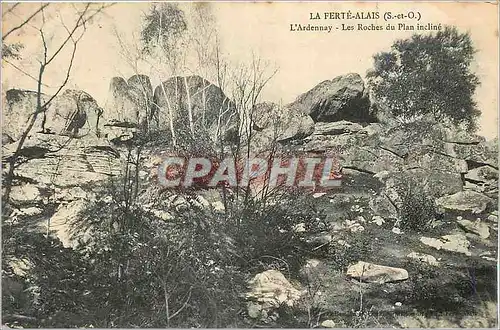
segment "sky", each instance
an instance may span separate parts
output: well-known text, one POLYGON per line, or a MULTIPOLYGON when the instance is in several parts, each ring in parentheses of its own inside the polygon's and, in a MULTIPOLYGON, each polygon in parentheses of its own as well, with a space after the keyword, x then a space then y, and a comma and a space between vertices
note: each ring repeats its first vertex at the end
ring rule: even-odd
MULTIPOLYGON (((263 92, 263 100, 288 103, 320 82, 344 74, 354 72, 364 77, 373 64, 372 56, 378 52, 388 50, 394 40, 409 37, 414 31, 339 31, 334 29, 331 33, 319 32, 290 32, 291 23, 331 25, 339 26, 350 21, 326 20, 309 20, 310 13, 346 11, 357 12, 380 12, 407 13, 411 11, 420 13, 422 24, 430 23, 456 26, 462 31, 469 31, 474 44, 478 50, 473 68, 481 82, 475 96, 482 114, 480 120, 480 134, 490 138, 498 136, 498 10, 496 4, 484 3, 340 3, 221 3, 210 4, 223 51, 232 64, 245 63, 254 54, 278 70, 263 92)), ((67 87, 85 90, 93 96, 101 106, 105 105, 111 78, 115 76, 129 77, 136 71, 123 56, 124 52, 118 41, 117 35, 121 37, 127 48, 132 52, 140 29, 142 16, 148 9, 149 3, 119 3, 109 8, 89 25, 79 44, 71 74, 67 87)), ((34 77, 37 72, 37 61, 42 53, 39 31, 35 27, 42 23, 40 17, 30 26, 26 26, 10 36, 10 41, 19 41, 27 46, 22 52, 23 60, 12 62, 34 77)), ((68 26, 72 21, 75 5, 53 3, 46 13, 44 29, 47 33, 49 48, 64 37, 65 31, 61 27, 63 22, 68 26)), ((4 91, 10 88, 36 89, 36 81, 3 61, 2 66, 2 82, 4 91)), ((68 47, 47 71, 44 91, 50 93, 63 79, 70 52, 68 47)), ((2 27, 5 32, 36 9, 37 4, 23 3, 7 16, 3 18, 2 27)), ((154 74, 144 67, 143 73, 150 74, 154 85, 170 77, 154 74)), ((364 22, 384 25, 388 24, 382 18, 364 22)), ((181 4, 189 17, 192 4, 181 4)), ((2 3, 4 11, 11 4, 2 3)))

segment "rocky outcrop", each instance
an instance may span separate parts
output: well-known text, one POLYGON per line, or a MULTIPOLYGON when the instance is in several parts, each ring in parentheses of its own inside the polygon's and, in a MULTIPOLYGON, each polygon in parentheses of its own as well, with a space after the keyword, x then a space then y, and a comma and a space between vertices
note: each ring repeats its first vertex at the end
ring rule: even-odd
MULTIPOLYGON (((103 180, 121 172, 120 153, 105 140, 96 138, 73 139, 68 137, 35 133, 26 140, 21 150, 21 162, 17 167, 14 173, 24 181, 34 183, 38 185, 52 185, 62 187, 69 187, 83 185, 103 180)), ((3 159, 6 160, 13 155, 17 147, 17 143, 13 143, 3 147, 3 159)))
POLYGON ((426 254, 416 252, 412 252, 408 254, 407 257, 408 258, 419 261, 423 263, 426 263, 432 266, 439 266, 439 263, 434 256, 426 254))
MULTIPOLYGON (((43 111, 38 114, 35 123, 31 132, 35 132, 68 136, 79 138, 89 135, 98 135, 100 121, 103 111, 92 97, 84 91, 76 90, 66 90, 53 98, 43 111)), ((18 140, 27 126, 32 114, 37 111, 37 92, 25 90, 11 89, 6 92, 5 102, 3 109, 3 133, 8 135, 14 140, 18 140)), ((51 99, 51 95, 41 94, 40 99, 42 106, 51 99)))
POLYGON ((314 130, 313 135, 332 135, 349 134, 353 134, 359 132, 364 128, 360 124, 347 121, 337 121, 339 122, 325 123, 318 123, 314 126, 314 130))
POLYGON ((363 282, 372 283, 383 283, 403 281, 408 279, 408 272, 404 269, 385 266, 375 264, 361 261, 353 265, 349 266, 346 276, 353 278, 363 282))
MULTIPOLYGON (((86 136, 78 139, 70 137, 52 134, 32 133, 24 142, 15 166, 13 184, 10 196, 11 206, 13 210, 10 218, 21 223, 26 219, 26 227, 34 230, 51 233, 60 239, 64 247, 72 247, 75 242, 71 240, 71 234, 70 223, 78 219, 79 214, 95 196, 92 192, 95 187, 102 184, 111 178, 122 173, 124 160, 119 151, 110 144, 107 140, 93 136, 86 136)), ((8 165, 16 150, 19 142, 16 142, 2 146, 3 162, 8 165)), ((8 166, 3 167, 3 175, 8 174, 8 166)))
POLYGON ((426 245, 434 248, 438 250, 442 249, 448 251, 460 253, 470 256, 471 252, 469 251, 470 243, 464 235, 460 234, 455 234, 453 235, 445 235, 438 239, 434 238, 422 237, 420 239, 421 242, 426 245))
POLYGON ((233 102, 224 93, 219 87, 199 76, 176 76, 165 81, 155 88, 153 100, 155 105, 153 112, 153 119, 160 128, 169 128, 170 122, 172 120, 176 129, 188 132, 191 128, 200 134, 209 134, 212 138, 219 134, 229 131, 233 127, 236 122, 237 118, 236 108, 233 102))
POLYGON ((106 124, 116 126, 124 126, 126 124, 137 127, 148 127, 150 123, 153 119, 152 114, 153 106, 153 89, 149 77, 145 75, 134 75, 129 78, 127 82, 123 77, 115 77, 111 79, 107 101, 105 107, 105 114, 106 124))
POLYGON ((450 195, 444 196, 436 200, 436 206, 450 212, 469 212, 475 214, 484 212, 487 208, 487 207, 493 203, 492 199, 480 193, 472 191, 463 191, 450 195))
POLYGON ((280 108, 279 105, 271 102, 266 102, 255 105, 252 115, 252 121, 254 136, 253 138, 254 148, 260 150, 264 150, 274 141, 284 143, 305 138, 312 134, 315 126, 313 120, 308 116, 295 113, 286 107, 280 108))
POLYGON ((301 293, 298 289, 294 288, 281 272, 274 270, 268 270, 256 275, 249 283, 250 291, 246 294, 248 313, 251 318, 267 321, 277 316, 272 314, 283 304, 291 307, 300 299, 301 293))
POLYGON ((355 122, 368 122, 375 121, 375 117, 371 110, 368 92, 360 75, 351 72, 350 74, 339 76, 331 80, 327 80, 322 82, 309 91, 299 96, 296 101, 289 105, 290 109, 298 113, 308 115, 316 122, 331 122, 345 120, 355 122))
POLYGON ((490 235, 489 226, 485 223, 480 221, 480 219, 474 222, 466 219, 462 219, 457 221, 457 224, 467 232, 469 232, 477 235, 484 239, 487 239, 490 235))
POLYGON ((458 157, 465 160, 467 162, 469 169, 471 169, 482 166, 489 166, 493 168, 498 170, 498 138, 489 141, 485 141, 484 138, 478 138, 479 142, 466 143, 448 142, 453 149, 458 157))

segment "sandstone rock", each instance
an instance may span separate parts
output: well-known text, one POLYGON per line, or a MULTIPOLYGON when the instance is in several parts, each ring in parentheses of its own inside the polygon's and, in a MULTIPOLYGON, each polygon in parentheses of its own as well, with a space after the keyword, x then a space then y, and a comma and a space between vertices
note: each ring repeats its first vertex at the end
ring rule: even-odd
POLYGON ((271 102, 263 102, 255 105, 253 109, 252 118, 252 123, 255 130, 260 131, 270 127, 274 126, 278 120, 283 119, 279 116, 282 115, 284 109, 280 109, 278 104, 271 102))
MULTIPOLYGON (((90 183, 104 180, 121 172, 122 166, 119 152, 115 149, 104 139, 86 137, 79 139, 74 139, 63 136, 33 133, 26 141, 22 150, 23 160, 30 159, 17 166, 15 173, 40 184, 51 185, 63 187, 79 186, 90 183)), ((14 153, 17 143, 13 143, 2 148, 4 158, 10 157, 14 153)))
POLYGON ((137 123, 142 127, 147 127, 153 118, 151 113, 153 98, 153 90, 150 78, 146 75, 137 74, 130 77, 127 81, 129 89, 129 93, 138 109, 138 119, 137 123))
POLYGON ((453 173, 453 174, 466 173, 468 169, 467 162, 464 160, 453 157, 452 156, 444 155, 438 152, 429 152, 426 147, 412 149, 407 155, 405 161, 405 168, 413 168, 417 167, 426 170, 453 173))
POLYGON ((149 77, 145 75, 135 75, 126 80, 120 77, 115 77, 111 80, 108 94, 108 98, 105 107, 105 116, 107 124, 126 123, 134 125, 137 127, 148 127, 153 119, 153 89, 149 77))
POLYGON ((481 213, 485 211, 486 209, 493 201, 492 199, 480 193, 472 191, 463 191, 450 195, 444 196, 436 200, 436 206, 442 208, 447 211, 464 212, 481 213))
POLYGON ((490 214, 487 219, 492 222, 493 222, 497 223, 498 221, 498 215, 492 214, 490 214))
POLYGON ((481 166, 468 171, 465 175, 465 179, 474 183, 479 183, 492 184, 496 185, 496 181, 498 181, 498 170, 493 168, 490 166, 481 166))
POLYGON ((258 274, 248 283, 250 291, 246 293, 245 298, 249 300, 248 309, 249 317, 265 319, 271 314, 271 312, 283 304, 291 307, 299 300, 301 295, 300 291, 292 286, 282 273, 276 270, 268 270, 258 274))
POLYGON ((175 127, 179 130, 188 132, 189 128, 189 112, 191 112, 193 125, 196 132, 201 133, 208 133, 213 140, 217 134, 224 134, 230 131, 236 123, 236 108, 234 104, 223 92, 219 87, 204 79, 198 76, 191 76, 183 77, 177 76, 167 80, 162 83, 155 89, 153 98, 155 105, 152 116, 154 121, 162 128, 169 128, 170 121, 173 120, 175 127))
POLYGON ((439 263, 434 256, 426 254, 414 252, 412 252, 406 256, 408 257, 408 258, 417 260, 428 264, 434 266, 439 266, 439 263))
POLYGON ((325 245, 331 242, 333 238, 331 234, 326 233, 322 233, 322 234, 315 235, 310 237, 306 240, 306 243, 314 246, 325 245))
POLYGON ((402 281, 408 279, 408 272, 404 269, 378 265, 376 264, 360 261, 355 264, 350 266, 347 271, 347 276, 353 278, 357 279, 363 282, 374 283, 381 283, 395 282, 402 281))
POLYGON ((211 204, 215 211, 223 211, 225 210, 224 203, 221 201, 216 201, 212 203, 211 204))
POLYGON ((325 123, 320 122, 315 124, 313 135, 331 135, 350 134, 357 133, 364 128, 359 124, 346 121, 337 121, 339 122, 325 123))
POLYGON ((380 216, 373 216, 372 219, 371 223, 375 223, 378 226, 380 226, 385 223, 385 220, 380 216))
POLYGON ((446 195, 457 193, 462 191, 463 187, 463 183, 460 174, 445 172, 437 170, 412 169, 408 170, 400 171, 390 173, 384 177, 385 181, 385 190, 400 187, 405 187, 409 184, 411 185, 417 181, 427 194, 431 197, 440 197, 446 195))
POLYGON ((334 328, 336 327, 336 323, 332 320, 328 319, 329 320, 325 320, 321 322, 320 326, 324 328, 334 328))
POLYGON ((463 219, 464 220, 459 220, 457 221, 458 225, 466 231, 469 232, 479 235, 481 238, 486 239, 490 236, 489 228, 487 224, 480 221, 481 220, 473 222, 469 220, 463 219))
POLYGON ((374 117, 370 110, 370 104, 368 92, 361 77, 357 74, 353 73, 337 77, 332 80, 328 80, 324 81, 309 91, 299 96, 297 100, 289 105, 292 110, 298 113, 309 115, 316 122, 331 122, 345 120, 356 122, 367 122, 374 121, 374 117))
POLYGON ((309 116, 298 114, 285 107, 280 108, 277 104, 269 102, 257 104, 254 109, 253 116, 253 122, 254 134, 252 150, 266 150, 274 140, 283 143, 302 139, 312 134, 314 127, 314 122, 309 116))
POLYGON ((171 213, 168 212, 163 210, 155 209, 151 209, 147 211, 149 211, 154 215, 159 218, 165 221, 168 221, 174 219, 174 218, 171 213))
MULTIPOLYGON (((99 135, 99 120, 102 115, 103 111, 92 97, 84 91, 74 90, 65 90, 53 99, 44 112, 39 114, 32 129, 33 134, 37 132, 54 134, 66 136, 79 137, 85 136, 90 134, 99 135)), ((3 110, 3 133, 8 134, 14 140, 18 140, 26 127, 31 116, 37 109, 37 92, 25 90, 11 89, 6 92, 5 102, 3 110)), ((50 96, 42 93, 41 100, 44 103, 49 101, 50 96)))
POLYGON ((379 195, 370 197, 369 206, 373 212, 382 216, 385 218, 394 219, 398 216, 397 210, 393 203, 389 199, 386 195, 379 195))
POLYGON ((454 235, 443 235, 440 239, 424 237, 421 237, 420 240, 423 244, 430 246, 438 250, 442 250, 441 249, 453 252, 462 253, 468 256, 472 253, 468 250, 470 243, 463 234, 456 234, 454 235))
POLYGON ((304 151, 321 152, 333 150, 337 150, 346 151, 358 146, 358 140, 355 135, 345 134, 341 135, 312 135, 304 139, 304 151))
POLYGON ((452 147, 456 154, 458 158, 463 159, 467 162, 469 169, 471 169, 482 166, 486 165, 498 170, 498 139, 494 139, 489 141, 482 141, 477 144, 452 144, 452 147))
POLYGON ((36 202, 41 201, 43 197, 39 188, 33 184, 25 184, 18 186, 13 186, 11 192, 10 198, 11 198, 13 202, 18 203, 23 203, 36 202))
POLYGON ((87 201, 83 200, 77 200, 65 205, 61 205, 52 216, 49 221, 47 225, 49 226, 48 231, 54 231, 56 236, 59 238, 64 247, 72 247, 77 243, 72 239, 72 235, 71 224, 76 220, 78 220, 79 214, 84 210, 87 205, 87 201))
POLYGON ((56 200, 63 201, 72 201, 80 199, 85 199, 88 197, 89 193, 88 193, 80 187, 76 186, 77 187, 72 187, 67 189, 63 189, 57 188, 56 187, 54 196, 56 200))
POLYGON ((12 217, 17 216, 15 215, 32 216, 39 215, 43 213, 43 209, 42 209, 38 207, 28 207, 26 208, 16 209, 12 215, 12 217))
POLYGON ((360 146, 358 147, 353 147, 345 150, 341 153, 340 162, 344 168, 351 168, 373 174, 386 170, 393 171, 399 170, 402 164, 401 159, 383 149, 367 146, 360 146))
POLYGON ((113 77, 110 83, 107 101, 105 105, 106 110, 104 116, 107 122, 121 122, 138 123, 138 116, 136 107, 129 93, 129 88, 127 83, 123 77, 113 77))
POLYGON ((306 232, 305 223, 299 223, 295 225, 294 225, 292 229, 293 231, 297 233, 301 233, 306 232))
POLYGON ((401 228, 395 227, 394 226, 391 230, 391 232, 395 233, 393 234, 401 235, 403 232, 399 229, 401 228))

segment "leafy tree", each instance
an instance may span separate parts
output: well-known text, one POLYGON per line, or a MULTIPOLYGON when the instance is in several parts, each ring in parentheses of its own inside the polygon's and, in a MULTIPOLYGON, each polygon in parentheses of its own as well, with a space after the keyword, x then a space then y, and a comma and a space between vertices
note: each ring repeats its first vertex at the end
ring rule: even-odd
POLYGON ((187 28, 184 13, 176 4, 168 3, 162 3, 158 4, 153 4, 149 12, 144 16, 144 26, 141 32, 141 39, 143 46, 143 52, 148 55, 155 55, 155 50, 159 50, 163 56, 174 55, 180 39, 187 28))
POLYGON ((397 40, 392 46, 390 52, 382 52, 374 55, 374 68, 367 73, 368 82, 375 96, 383 106, 387 107, 396 118, 405 123, 410 122, 422 117, 431 115, 437 120, 449 120, 456 125, 461 124, 471 130, 476 129, 476 119, 480 113, 473 98, 475 90, 479 83, 479 79, 470 69, 476 51, 468 32, 461 33, 454 27, 447 26, 442 31, 425 35, 415 34, 410 39, 397 40))

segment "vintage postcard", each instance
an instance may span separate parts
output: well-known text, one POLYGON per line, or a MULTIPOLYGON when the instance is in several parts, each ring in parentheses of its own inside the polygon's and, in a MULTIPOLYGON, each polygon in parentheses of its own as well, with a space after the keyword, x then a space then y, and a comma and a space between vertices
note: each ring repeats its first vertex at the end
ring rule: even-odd
POLYGON ((2 2, 2 14, 2 286, 2 328, 498 328, 498 81, 499 77, 498 2, 215 2, 2 2))

